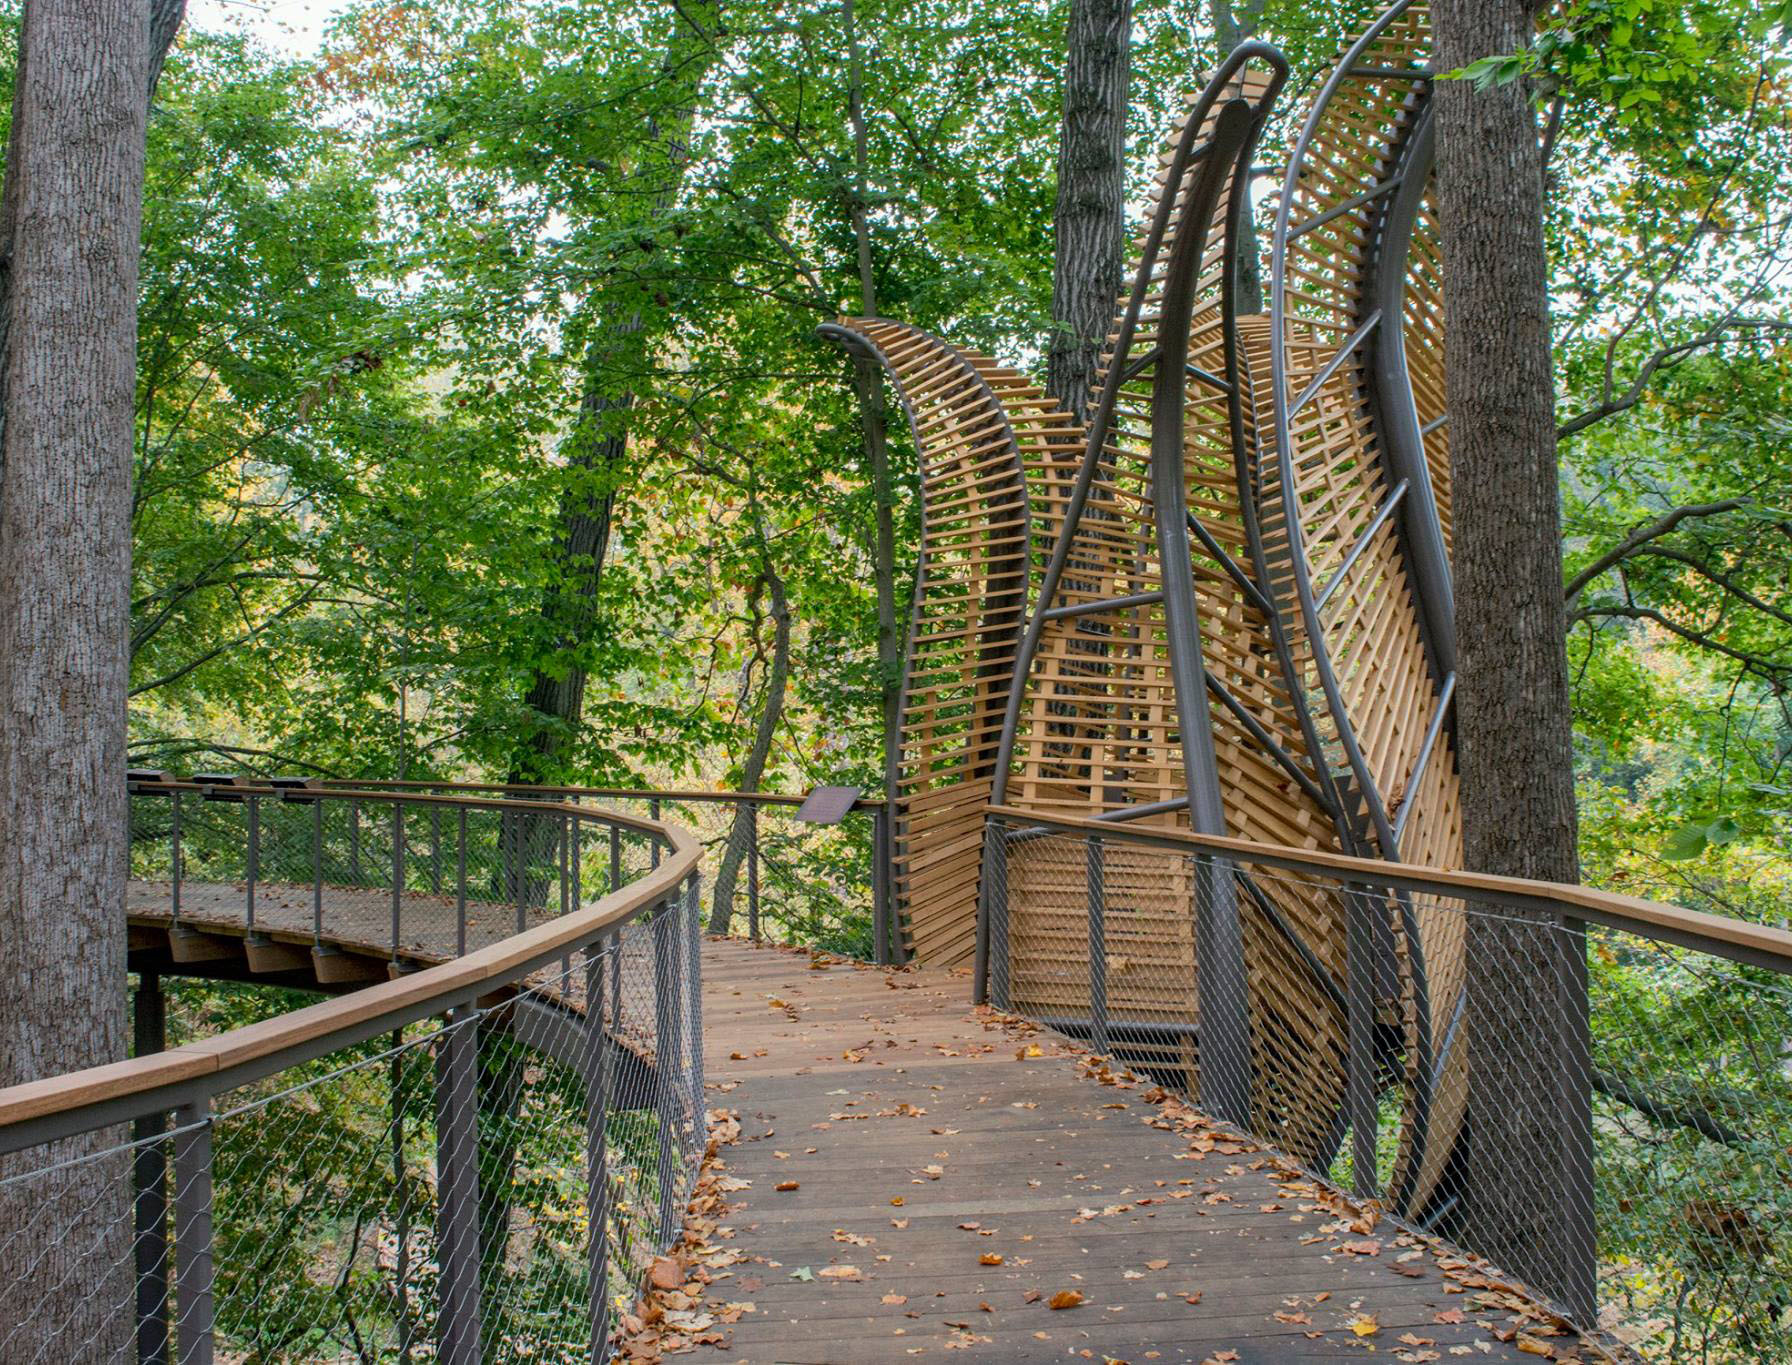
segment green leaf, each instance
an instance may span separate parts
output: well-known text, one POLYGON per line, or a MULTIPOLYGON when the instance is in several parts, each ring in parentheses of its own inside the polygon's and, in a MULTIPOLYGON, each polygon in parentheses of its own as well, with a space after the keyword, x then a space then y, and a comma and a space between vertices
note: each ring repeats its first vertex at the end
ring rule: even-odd
POLYGON ((1690 824, 1681 827, 1672 833, 1663 846, 1662 857, 1672 861, 1686 861, 1697 857, 1705 851, 1709 842, 1705 825, 1690 824))

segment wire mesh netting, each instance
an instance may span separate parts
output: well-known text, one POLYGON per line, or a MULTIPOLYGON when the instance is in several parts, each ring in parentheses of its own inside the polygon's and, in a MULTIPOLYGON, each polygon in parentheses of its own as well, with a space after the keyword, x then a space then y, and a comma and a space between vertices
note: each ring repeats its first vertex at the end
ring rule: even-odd
MULTIPOLYGON (((225 1360, 592 1360, 656 1256, 678 1236, 704 1148, 699 889, 692 875, 634 917, 536 967, 443 1002, 440 1010, 367 1038, 332 1035, 230 1090, 146 1099, 134 1127, 108 1127, 0 1156, 0 1253, 18 1273, 0 1311, 0 1360, 173 1359, 204 1340, 225 1360)), ((378 802, 378 819, 341 801, 133 798, 133 874, 168 915, 172 884, 183 886, 176 925, 268 932, 278 943, 392 941, 396 958, 449 958, 594 901, 670 856, 663 836, 606 825, 599 814, 378 802), (363 892, 391 919, 370 920, 363 892)), ((285 987, 173 978, 146 969, 136 991, 165 1011, 171 1047, 271 1019, 308 1002, 306 993, 285 987)))
POLYGON ((1792 990, 1777 972, 1634 933, 1513 906, 1225 861, 1133 841, 991 826, 991 1002, 1049 1024, 1151 1075, 1407 1223, 1485 1257, 1572 1315, 1661 1360, 1792 1360, 1792 990))

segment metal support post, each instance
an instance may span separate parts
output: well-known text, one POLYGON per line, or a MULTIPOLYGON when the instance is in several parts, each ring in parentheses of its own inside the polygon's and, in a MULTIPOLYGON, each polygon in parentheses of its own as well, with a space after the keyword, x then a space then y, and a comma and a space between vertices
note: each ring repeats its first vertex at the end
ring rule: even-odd
POLYGON ((404 868, 404 837, 403 807, 400 802, 394 800, 392 810, 392 848, 391 945, 394 963, 396 964, 400 945, 402 895, 405 881, 404 868))
POLYGON ((245 921, 247 936, 254 937, 256 914, 256 886, 259 874, 260 842, 259 798, 252 795, 247 798, 247 817, 248 837, 245 872, 246 917, 245 921))
POLYGON ((1198 1005, 1201 1028, 1199 1039, 1200 1102, 1209 1114, 1241 1128, 1248 1128, 1250 1119, 1248 1006, 1242 935, 1233 865, 1223 859, 1197 859, 1195 897, 1198 1005))
POLYGON ((464 1006, 451 1012, 437 1048, 435 1097, 437 1140, 439 1307, 438 1320, 438 1358, 447 1365, 479 1365, 481 1354, 478 1133, 476 1085, 477 1071, 476 1011, 464 1006))
POLYGON ((748 802, 745 806, 747 845, 746 850, 748 894, 748 938, 756 943, 761 937, 760 910, 760 882, 757 803, 748 802))
POLYGON ((654 960, 655 1005, 655 1094, 658 1123, 658 1241, 664 1248, 676 1233, 679 1153, 678 1111, 681 1103, 674 1074, 680 1050, 678 975, 674 957, 677 947, 674 898, 656 907, 649 929, 654 960))
POLYGON ((586 1035, 586 1204, 588 1239, 588 1286, 591 1359, 601 1359, 608 1337, 608 1246, 609 1198, 606 1145, 607 1097, 607 1040, 604 1024, 605 989, 603 953, 595 945, 586 949, 586 995, 584 1020, 586 1035))
POLYGON ((209 1101, 183 1106, 175 1111, 176 1131, 173 1138, 177 1362, 181 1365, 212 1365, 214 1338, 212 1211, 213 1202, 212 1123, 209 1101))
POLYGON ((701 955, 700 874, 694 871, 687 885, 683 922, 686 944, 686 969, 685 996, 687 1004, 686 1057, 685 1065, 689 1075, 693 1162, 699 1159, 706 1144, 701 985, 701 955))
POLYGON ((1345 887, 1346 906, 1347 1111, 1352 1137, 1353 1192, 1361 1199, 1378 1195, 1377 1160, 1378 1119, 1375 1080, 1374 1032, 1375 990, 1375 897, 1368 888, 1345 887))
POLYGON ((891 865, 893 856, 889 805, 885 803, 873 808, 873 827, 872 871, 874 934, 874 958, 879 965, 893 965, 895 958, 891 865))
POLYGON ((1092 836, 1087 840, 1086 871, 1090 984, 1091 1044, 1094 1053, 1106 1055, 1110 1047, 1107 1000, 1107 955, 1105 937, 1105 873, 1103 848, 1100 838, 1092 836))
MULTIPOLYGON (((167 1159, 165 1115, 160 1112, 135 1119, 132 1139, 137 1145, 133 1166, 137 1331, 137 1359, 141 1365, 167 1365, 169 1342, 168 1301, 167 1159)), ((151 972, 140 973, 134 1000, 134 1055, 140 1057, 162 1052, 165 1047, 165 1001, 159 975, 151 972)))
POLYGON ((989 1002, 1002 1011, 1010 1008, 1011 965, 1009 946, 1008 831, 1001 824, 991 824, 988 828, 985 875, 989 885, 989 1002))

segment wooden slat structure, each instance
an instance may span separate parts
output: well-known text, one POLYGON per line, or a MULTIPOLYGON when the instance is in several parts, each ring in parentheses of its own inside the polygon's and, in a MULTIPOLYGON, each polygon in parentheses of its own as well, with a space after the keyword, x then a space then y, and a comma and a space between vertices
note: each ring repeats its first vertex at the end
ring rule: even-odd
MULTIPOLYGON (((1323 698, 1323 741, 1346 758, 1364 845, 1390 859, 1441 867, 1461 866, 1461 823, 1450 719, 1455 655, 1449 562, 1449 453, 1443 378, 1441 267, 1434 209, 1429 7, 1420 0, 1390 6, 1347 51, 1301 121, 1278 206, 1270 272, 1274 427, 1264 467, 1288 573, 1276 577, 1278 607, 1307 640, 1298 687, 1323 698)), ((1460 916, 1430 912, 1420 898, 1392 905, 1386 933, 1404 984, 1407 1112, 1394 1203, 1417 1213, 1434 1191, 1462 1120, 1467 1041, 1455 1026, 1466 975, 1460 916)))
MULTIPOLYGON (((939 482, 964 490, 928 508, 905 715, 898 866, 909 936, 920 955, 957 962, 978 925, 978 974, 999 1004, 1052 1020, 1090 1019, 1099 1006, 1138 1057, 1180 1071, 1214 1114, 1247 1123, 1309 1161, 1327 1162, 1344 1134, 1346 911, 1319 882, 1183 870, 1112 847, 1098 869, 1066 866, 1063 844, 975 846, 984 801, 1054 816, 1125 820, 1333 853, 1458 867, 1462 843, 1450 707, 1454 678, 1440 260, 1433 207, 1428 8, 1400 0, 1349 47, 1299 123, 1272 236, 1269 315, 1237 316, 1235 295, 1250 163, 1287 68, 1275 49, 1248 43, 1209 81, 1165 146, 1132 287, 1109 339, 1088 430, 1078 431, 1018 377, 899 324, 861 319, 832 330, 889 368, 914 421, 928 499, 939 482), (997 572, 1001 586, 1030 581, 1019 556, 1031 535, 1033 595, 1022 633, 1007 592, 992 597, 973 574, 997 572), (1092 932, 1091 890, 1098 876, 1104 904, 1092 932), (979 920, 979 884, 999 887, 979 920)), ((1392 1202, 1416 1215, 1438 1194, 1461 1121, 1466 1042, 1457 1026, 1465 967, 1459 920, 1402 893, 1371 933, 1385 1059, 1400 1066, 1405 1113, 1392 1202)))
POLYGON ((1054 449, 1075 439, 1074 422, 1021 375, 983 356, 959 350, 912 326, 878 319, 844 319, 820 331, 853 353, 875 359, 888 372, 910 423, 921 471, 921 542, 901 693, 903 724, 893 827, 894 884, 904 956, 948 967, 969 959, 973 949, 984 816, 996 767, 998 741, 1025 619, 1031 531, 1024 466, 1049 462, 1054 449))

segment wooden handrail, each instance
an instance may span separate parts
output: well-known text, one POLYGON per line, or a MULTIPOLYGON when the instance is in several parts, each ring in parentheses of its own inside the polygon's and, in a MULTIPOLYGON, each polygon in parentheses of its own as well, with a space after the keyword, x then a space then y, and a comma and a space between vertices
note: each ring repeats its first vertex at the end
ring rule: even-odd
MULTIPOLYGON (((584 820, 625 826, 663 838, 669 852, 657 868, 589 905, 464 956, 267 1020, 154 1054, 0 1088, 0 1133, 27 1122, 131 1103, 139 1113, 156 1111, 155 1095, 311 1047, 338 1035, 344 1045, 384 1029, 386 1020, 437 1012, 430 1004, 445 1006, 478 994, 481 988, 509 982, 664 900, 697 869, 703 846, 684 829, 598 808, 554 803, 415 796, 402 793, 313 788, 332 799, 361 798, 510 810, 529 815, 557 813, 584 820)), ((232 787, 232 795, 280 795, 275 788, 232 787)), ((200 790, 206 783, 138 784, 166 789, 200 790)))
MULTIPOLYGON (((376 780, 322 779, 322 789, 332 791, 338 790, 340 784, 368 790, 419 790, 528 792, 546 795, 583 796, 608 800, 659 800, 665 802, 733 802, 756 805, 798 807, 808 798, 801 794, 726 790, 617 788, 498 783, 413 780, 376 780)), ((872 810, 884 805, 883 797, 862 795, 855 800, 852 810, 872 810)))
POLYGON ((1172 829, 1055 815, 1003 805, 990 807, 990 815, 1015 823, 1063 833, 1224 855, 1236 861, 1333 875, 1340 880, 1483 900, 1530 909, 1541 908, 1792 975, 1792 932, 1590 887, 1384 861, 1172 829))

